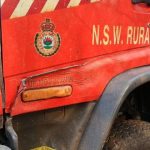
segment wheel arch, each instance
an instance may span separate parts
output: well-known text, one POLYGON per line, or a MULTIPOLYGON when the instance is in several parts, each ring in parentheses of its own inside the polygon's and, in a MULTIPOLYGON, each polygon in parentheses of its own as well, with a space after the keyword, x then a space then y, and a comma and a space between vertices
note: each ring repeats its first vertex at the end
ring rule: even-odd
POLYGON ((150 82, 150 66, 144 66, 146 67, 141 67, 132 69, 121 74, 120 74, 111 80, 99 100, 93 112, 83 136, 79 146, 79 150, 90 150, 92 149, 97 150, 101 150, 103 147, 108 136, 115 119, 122 105, 130 93, 140 86, 148 82, 150 82))

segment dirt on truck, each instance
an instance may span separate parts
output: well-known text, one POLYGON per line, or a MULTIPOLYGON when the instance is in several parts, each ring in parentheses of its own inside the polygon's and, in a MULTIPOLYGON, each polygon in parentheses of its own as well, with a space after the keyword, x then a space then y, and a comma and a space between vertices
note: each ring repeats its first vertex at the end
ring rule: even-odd
POLYGON ((150 90, 150 0, 46 0, 0 0, 0 150, 150 150, 150 90))

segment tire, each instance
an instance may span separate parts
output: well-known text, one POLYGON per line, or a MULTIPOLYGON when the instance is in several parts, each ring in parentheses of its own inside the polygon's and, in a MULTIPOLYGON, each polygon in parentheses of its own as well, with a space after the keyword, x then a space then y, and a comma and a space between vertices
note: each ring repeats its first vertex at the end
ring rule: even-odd
POLYGON ((138 120, 125 120, 114 124, 114 126, 108 139, 108 140, 105 145, 103 150, 150 150, 150 123, 138 120))

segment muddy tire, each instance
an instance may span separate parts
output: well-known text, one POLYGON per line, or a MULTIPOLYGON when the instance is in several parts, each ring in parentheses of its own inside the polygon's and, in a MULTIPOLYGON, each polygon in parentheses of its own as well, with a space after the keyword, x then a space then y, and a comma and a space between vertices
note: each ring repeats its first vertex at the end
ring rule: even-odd
POLYGON ((144 122, 145 121, 131 120, 126 120, 116 123, 115 124, 112 130, 107 142, 106 143, 104 147, 104 150, 150 150, 150 123, 144 122))

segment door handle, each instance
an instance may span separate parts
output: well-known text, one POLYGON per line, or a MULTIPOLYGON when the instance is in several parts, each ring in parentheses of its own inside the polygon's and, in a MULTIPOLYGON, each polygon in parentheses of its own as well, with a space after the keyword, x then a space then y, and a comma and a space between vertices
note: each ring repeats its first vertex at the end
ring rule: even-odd
POLYGON ((150 0, 132 0, 133 5, 134 4, 145 3, 149 5, 150 5, 150 0))

